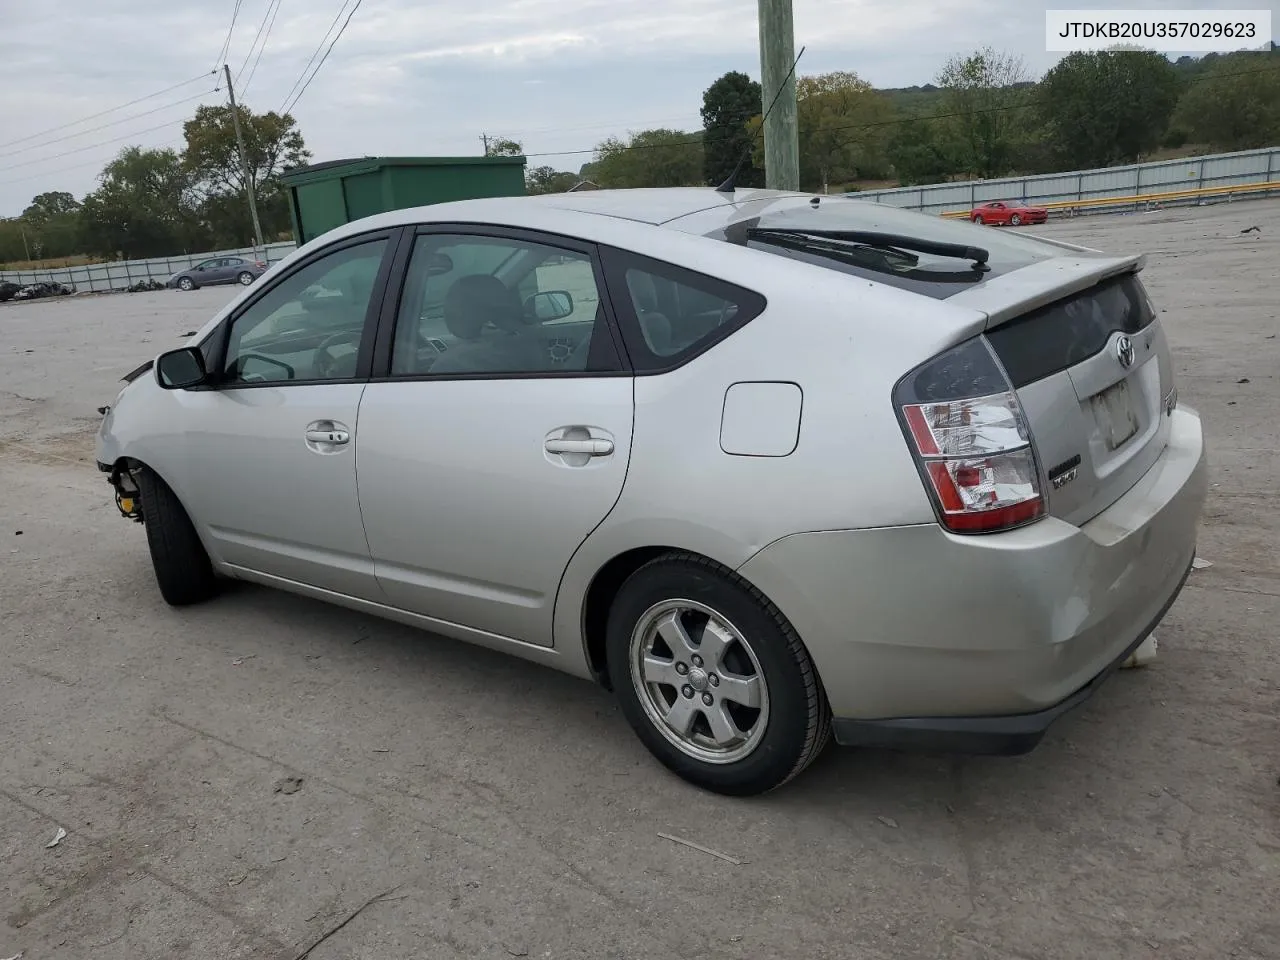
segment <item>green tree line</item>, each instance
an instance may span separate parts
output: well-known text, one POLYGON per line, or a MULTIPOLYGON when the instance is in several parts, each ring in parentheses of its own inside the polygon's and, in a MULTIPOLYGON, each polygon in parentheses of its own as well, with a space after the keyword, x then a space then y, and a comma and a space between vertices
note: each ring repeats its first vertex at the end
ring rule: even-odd
MULTIPOLYGON (((1140 161, 1163 149, 1177 150, 1193 144, 1202 152, 1240 150, 1280 144, 1280 51, 1273 43, 1271 50, 1171 60, 1157 53, 1122 49, 1068 55, 1036 82, 1018 56, 987 48, 950 58, 930 85, 897 90, 878 90, 849 70, 797 78, 801 189, 836 189, 860 181, 897 181, 903 185, 1093 168, 1140 161)), ((561 192, 586 179, 603 188, 720 184, 746 155, 737 183, 746 186, 764 185, 760 85, 741 72, 722 75, 703 92, 701 130, 644 130, 603 141, 577 173, 537 165, 528 172, 529 192, 561 192)))
MULTIPOLYGON (((99 174, 98 187, 79 200, 66 191, 49 191, 36 196, 19 217, 0 222, 0 263, 33 259, 54 260, 83 254, 104 259, 131 259, 247 246, 254 238, 245 192, 245 179, 236 143, 230 106, 200 106, 184 127, 184 149, 125 147, 99 174)), ((292 237, 287 199, 277 180, 283 169, 304 163, 311 157, 292 116, 273 113, 255 114, 241 106, 240 113, 251 182, 255 190, 264 240, 292 237)))

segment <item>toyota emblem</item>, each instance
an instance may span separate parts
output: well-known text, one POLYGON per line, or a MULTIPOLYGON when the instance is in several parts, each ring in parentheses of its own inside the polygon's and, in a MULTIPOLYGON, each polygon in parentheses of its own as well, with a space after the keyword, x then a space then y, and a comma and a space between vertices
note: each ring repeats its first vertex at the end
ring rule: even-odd
POLYGON ((1126 369, 1130 368, 1133 364, 1135 359, 1135 349, 1132 340, 1127 336, 1121 335, 1116 342, 1116 356, 1121 366, 1126 369))

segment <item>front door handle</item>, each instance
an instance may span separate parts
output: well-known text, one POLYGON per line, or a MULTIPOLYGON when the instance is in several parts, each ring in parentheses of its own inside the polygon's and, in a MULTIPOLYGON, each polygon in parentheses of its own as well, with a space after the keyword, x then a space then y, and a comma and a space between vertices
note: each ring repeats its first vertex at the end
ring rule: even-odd
POLYGON ((577 454, 597 457, 611 455, 614 450, 614 444, 612 440, 595 438, 587 439, 574 439, 552 438, 545 441, 545 448, 549 453, 558 454, 577 454))
POLYGON ((345 444, 349 442, 350 436, 349 432, 342 429, 335 428, 333 429, 308 429, 305 434, 305 438, 309 443, 326 444, 345 444))

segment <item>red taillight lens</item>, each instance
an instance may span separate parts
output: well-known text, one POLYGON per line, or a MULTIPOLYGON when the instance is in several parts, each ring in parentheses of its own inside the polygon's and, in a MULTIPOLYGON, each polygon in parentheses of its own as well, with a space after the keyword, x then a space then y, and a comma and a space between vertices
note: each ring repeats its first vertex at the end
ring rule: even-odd
POLYGON ((1016 396, 982 340, 972 341, 944 354, 904 378, 895 392, 906 430, 940 520, 947 529, 960 533, 996 532, 1026 523, 1044 515, 1038 468, 1021 408, 1016 396))

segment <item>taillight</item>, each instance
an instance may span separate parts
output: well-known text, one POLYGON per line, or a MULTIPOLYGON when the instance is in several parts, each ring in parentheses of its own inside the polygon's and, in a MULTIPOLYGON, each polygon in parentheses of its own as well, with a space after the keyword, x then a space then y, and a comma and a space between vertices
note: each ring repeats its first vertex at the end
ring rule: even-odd
POLYGON ((1009 529, 1043 517, 1045 511, 1037 465, 1026 421, 1015 393, 983 338, 975 338, 942 354, 908 374, 895 387, 894 402, 941 524, 956 533, 983 533, 1009 529))

